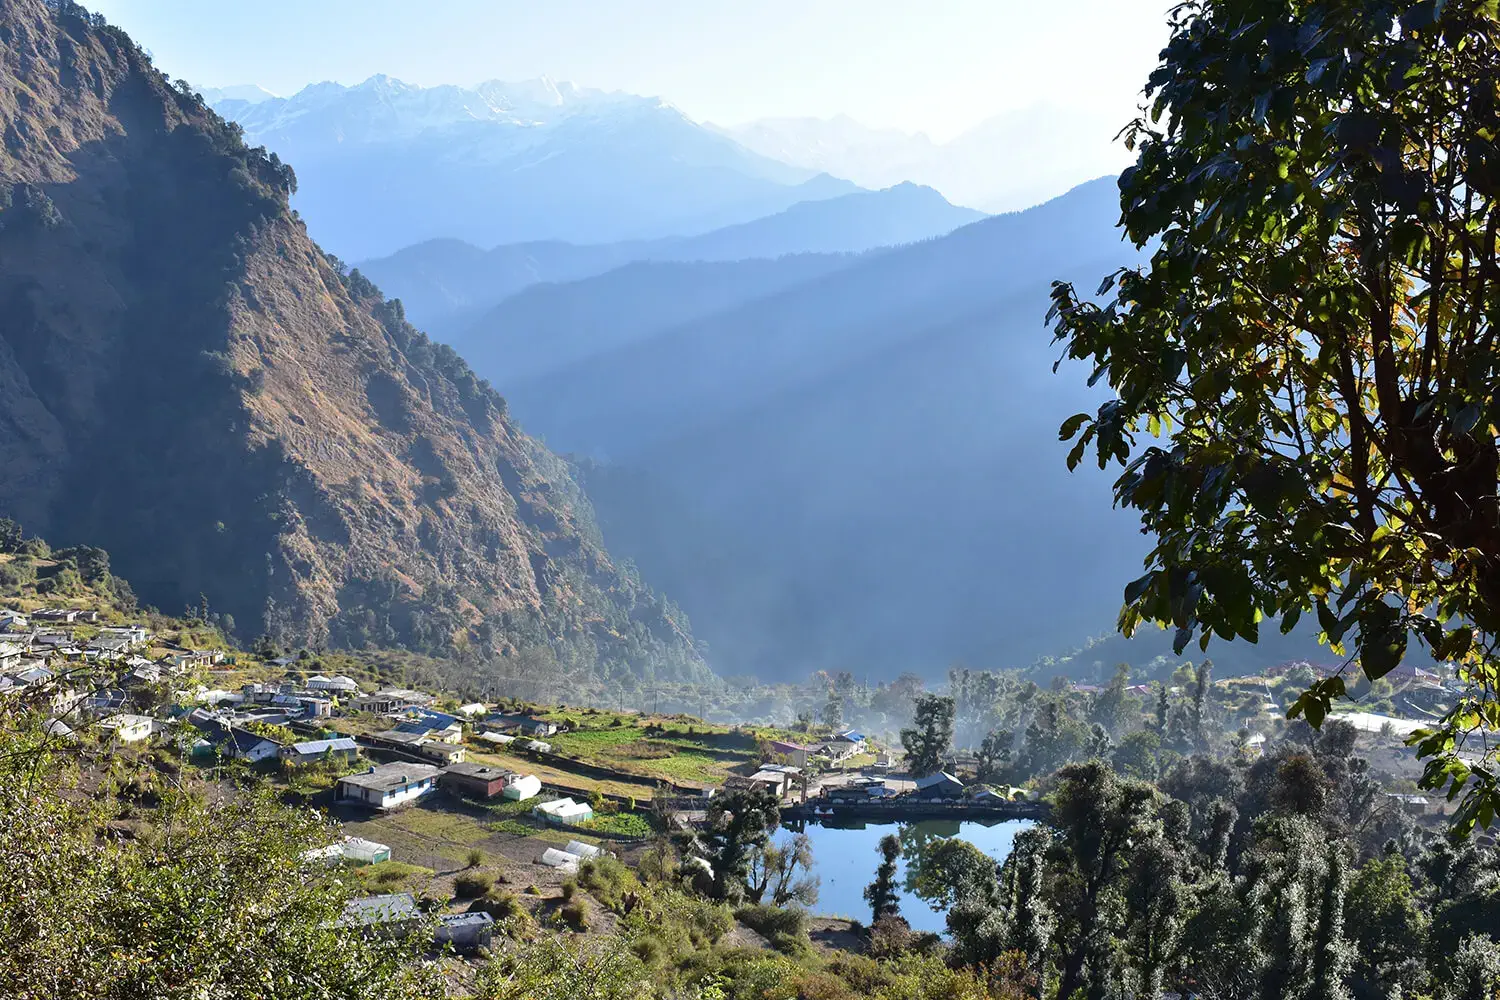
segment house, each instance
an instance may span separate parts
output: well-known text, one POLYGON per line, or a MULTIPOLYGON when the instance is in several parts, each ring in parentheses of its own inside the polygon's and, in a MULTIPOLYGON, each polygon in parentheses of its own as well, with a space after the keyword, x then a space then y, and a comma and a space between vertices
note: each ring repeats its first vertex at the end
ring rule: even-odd
POLYGON ((426 705, 432 701, 431 697, 420 692, 408 689, 387 689, 371 694, 358 694, 349 701, 349 710, 384 715, 392 714, 406 707, 426 705))
POLYGON ((852 756, 857 752, 854 744, 841 740, 836 740, 823 741, 814 745, 814 755, 826 758, 833 763, 838 763, 852 756))
POLYGON ((99 630, 99 638, 122 638, 130 645, 138 645, 146 643, 150 637, 150 632, 142 626, 136 625, 129 626, 107 626, 99 630))
POLYGON ((916 796, 926 798, 938 797, 947 798, 963 796, 964 790, 963 782, 953 775, 946 772, 939 772, 922 777, 916 779, 916 796))
POLYGON ((30 627, 28 619, 21 613, 8 609, 0 610, 0 632, 15 631, 27 631, 30 627))
POLYGON ((751 787, 751 789, 767 789, 779 799, 786 794, 790 776, 783 771, 757 771, 752 775, 732 775, 723 783, 730 787, 751 787))
POLYGON ((107 635, 102 633, 86 644, 84 648, 102 657, 108 658, 124 656, 132 647, 132 643, 127 637, 118 635, 107 635))
POLYGON ((557 724, 528 715, 522 715, 502 713, 495 713, 484 719, 484 723, 491 731, 516 731, 523 735, 535 737, 544 737, 554 735, 558 730, 557 724))
POLYGON ((241 727, 227 723, 202 709, 196 709, 187 716, 189 724, 203 733, 203 740, 222 757, 243 760, 254 763, 276 757, 283 747, 279 742, 259 735, 241 727))
POLYGON ((358 929, 365 933, 380 937, 401 938, 412 932, 421 923, 421 913, 411 892, 354 899, 345 904, 344 913, 334 925, 343 928, 358 929))
POLYGON ((353 739, 345 737, 295 743, 281 748, 280 755, 283 761, 295 764, 308 764, 327 759, 347 762, 355 759, 359 752, 359 747, 353 739))
POLYGON ((789 741, 772 741, 770 745, 772 753, 787 758, 791 764, 803 768, 807 767, 809 756, 814 753, 814 748, 789 741))
POLYGON ((70 624, 75 622, 82 613, 78 609, 64 608, 37 609, 32 615, 37 621, 70 624))
POLYGON ((432 765, 398 762, 371 767, 367 771, 339 779, 336 788, 336 798, 341 801, 359 802, 380 809, 392 809, 414 801, 435 790, 440 770, 432 765))
POLYGON ((519 776, 514 772, 497 766, 473 762, 456 762, 444 768, 440 780, 442 787, 456 794, 485 799, 493 798, 502 794, 509 783, 519 776))
POLYGON ((332 703, 329 699, 310 695, 297 695, 296 699, 302 709, 302 715, 306 718, 326 718, 332 716, 332 703))
POLYGON ((451 945, 456 952, 469 953, 491 948, 493 941, 493 917, 487 912, 475 910, 463 913, 441 914, 434 932, 434 942, 437 947, 451 945))
POLYGON ((856 777, 841 785, 829 786, 824 789, 824 795, 829 798, 839 800, 864 800, 887 797, 894 794, 881 778, 856 777))
POLYGON ((0 671, 14 668, 25 652, 25 648, 17 643, 6 641, 0 641, 0 671))
POLYGON ((61 739, 68 739, 74 736, 74 731, 60 719, 54 718, 47 721, 42 728, 45 733, 50 736, 61 739))
MULTIPOLYGON (((32 666, 18 670, 12 675, 18 684, 28 686, 44 684, 53 681, 57 675, 51 670, 42 666, 32 666)), ((19 657, 15 663, 19 664, 19 657)))
POLYGON ((482 715, 488 711, 487 706, 481 703, 471 703, 462 706, 457 710, 459 714, 467 718, 471 719, 482 715))
POLYGON ((114 740, 123 743, 139 742, 150 737, 153 727, 153 721, 150 717, 122 713, 106 717, 98 722, 99 729, 106 731, 114 740))
POLYGON ((398 724, 393 731, 406 734, 413 734, 424 737, 433 741, 455 744, 462 742, 462 725, 456 722, 449 726, 440 728, 432 725, 425 721, 414 720, 398 724))
POLYGON ((79 708, 82 712, 96 716, 103 717, 119 713, 125 709, 129 703, 128 694, 122 689, 105 689, 93 693, 81 700, 79 708))
POLYGON ((534 797, 542 791, 542 784, 540 779, 533 775, 516 775, 505 787, 502 794, 505 799, 515 801, 524 801, 534 797))
POLYGON ((842 742, 850 744, 852 748, 852 753, 858 753, 862 751, 867 743, 866 738, 863 734, 853 730, 849 730, 838 734, 835 738, 836 741, 842 742))

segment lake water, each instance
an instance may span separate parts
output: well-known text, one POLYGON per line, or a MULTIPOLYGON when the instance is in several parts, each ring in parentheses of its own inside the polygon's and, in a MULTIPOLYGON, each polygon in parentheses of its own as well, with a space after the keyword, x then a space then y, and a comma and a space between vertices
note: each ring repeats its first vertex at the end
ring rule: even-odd
MULTIPOLYGON (((931 820, 911 823, 876 823, 829 826, 808 822, 805 831, 811 840, 816 873, 821 877, 818 902, 810 908, 814 914, 851 918, 869 924, 871 914, 862 892, 874 879, 879 860, 878 843, 888 832, 900 835, 904 849, 897 876, 901 899, 900 913, 916 931, 944 932, 946 915, 910 891, 904 882, 912 857, 938 840, 959 836, 1000 862, 1010 854, 1016 834, 1033 824, 1027 820, 1006 820, 988 824, 972 821, 931 820)), ((789 839, 792 834, 784 829, 777 836, 778 841, 789 839)))

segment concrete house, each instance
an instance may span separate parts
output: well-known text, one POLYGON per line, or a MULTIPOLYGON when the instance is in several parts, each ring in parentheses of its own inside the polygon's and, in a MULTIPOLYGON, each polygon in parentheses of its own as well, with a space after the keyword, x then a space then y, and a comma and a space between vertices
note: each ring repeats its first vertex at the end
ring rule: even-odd
POLYGON ((278 756, 282 748, 280 743, 224 721, 201 709, 196 709, 186 717, 190 725, 202 733, 204 741, 223 757, 244 760, 252 764, 278 756))
POLYGON ((399 762, 371 767, 368 771, 342 778, 337 783, 336 796, 340 801, 357 802, 379 809, 391 809, 410 803, 432 792, 436 788, 440 769, 432 765, 399 762))
POLYGON ((514 732, 533 737, 544 737, 554 735, 559 729, 555 723, 528 715, 519 715, 503 713, 495 713, 484 719, 484 725, 492 731, 507 732, 514 732))
POLYGON ((502 795, 507 785, 518 776, 515 772, 497 766, 473 762, 457 762, 444 767, 440 780, 442 787, 456 794, 483 799, 493 798, 502 795))
POLYGON ((791 764, 800 768, 806 768, 809 758, 814 752, 813 748, 802 744, 786 741, 772 741, 770 745, 772 752, 780 756, 786 757, 791 764))
POLYGON ((115 740, 121 743, 132 743, 142 741, 149 738, 153 729, 153 721, 150 717, 123 713, 107 717, 99 721, 98 726, 115 740))

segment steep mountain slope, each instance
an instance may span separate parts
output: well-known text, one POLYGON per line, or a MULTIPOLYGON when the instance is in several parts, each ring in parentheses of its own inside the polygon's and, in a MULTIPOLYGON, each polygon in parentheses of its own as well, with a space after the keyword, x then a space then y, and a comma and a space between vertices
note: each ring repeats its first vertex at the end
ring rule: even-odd
POLYGON ((419 88, 380 75, 352 88, 322 82, 285 99, 221 104, 222 111, 240 124, 251 142, 264 145, 297 164, 300 186, 295 206, 330 248, 350 260, 382 255, 429 238, 456 238, 480 245, 548 240, 594 243, 694 234, 774 213, 798 202, 850 193, 856 186, 754 154, 731 139, 701 127, 661 100, 539 83, 419 88))
POLYGON ((582 246, 556 242, 504 245, 486 252, 457 240, 433 240, 357 266, 393 297, 401 299, 412 321, 450 341, 471 325, 490 326, 482 310, 535 283, 574 281, 632 261, 731 261, 799 254, 850 253, 929 239, 984 217, 982 213, 953 206, 934 190, 904 183, 888 189, 801 203, 767 217, 693 237, 582 246))
POLYGON ((601 544, 588 502, 561 462, 513 425, 502 401, 447 348, 435 347, 366 281, 327 259, 286 206, 293 175, 279 160, 252 149, 193 95, 173 90, 125 34, 67 4, 59 11, 37 0, 0 2, 0 394, 0 509, 63 544, 80 541, 104 546, 144 600, 173 610, 204 596, 249 635, 264 630, 289 643, 405 643, 425 651, 550 649, 600 672, 652 668, 682 677, 706 675, 682 617, 613 561, 601 544))
MULTIPOLYGON (((1098 401, 1078 373, 1051 375, 1055 352, 1040 322, 1053 276, 1091 278, 1132 256, 1111 227, 1116 215, 1114 183, 1100 180, 1033 210, 974 223, 938 240, 857 258, 846 267, 759 295, 738 295, 728 307, 691 316, 664 310, 654 331, 639 320, 654 303, 675 303, 702 279, 684 270, 640 300, 642 281, 609 283, 610 275, 528 293, 537 307, 508 325, 504 349, 488 355, 479 336, 460 345, 477 367, 505 390, 520 421, 555 447, 591 457, 580 464, 611 546, 634 559, 651 579, 671 582, 720 670, 793 678, 822 667, 888 674, 910 668, 939 672, 955 658, 986 665, 1022 665, 1107 630, 1145 549, 1128 516, 1111 511, 1108 478, 1096 471, 1067 474, 1055 430, 1064 417, 1098 401), (577 323, 598 349, 576 359, 580 344, 558 334, 577 323), (518 368, 508 367, 530 332, 532 349, 518 368)), ((740 264, 730 264, 718 280, 730 285, 740 264)))

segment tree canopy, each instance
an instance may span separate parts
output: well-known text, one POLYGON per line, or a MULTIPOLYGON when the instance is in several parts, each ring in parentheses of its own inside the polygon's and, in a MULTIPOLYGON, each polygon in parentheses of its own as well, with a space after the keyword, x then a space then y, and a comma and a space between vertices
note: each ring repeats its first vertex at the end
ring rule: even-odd
MULTIPOLYGON (((1468 687, 1441 725, 1418 736, 1427 764, 1424 785, 1465 794, 1455 822, 1463 830, 1492 822, 1500 797, 1493 754, 1468 752, 1499 727, 1500 636, 1500 393, 1500 262, 1500 147, 1500 24, 1493 1, 1190 0, 1173 9, 1170 40, 1145 89, 1148 107, 1122 134, 1138 158, 1120 177, 1122 227, 1150 263, 1108 275, 1093 300, 1055 282, 1051 313, 1065 357, 1089 361, 1114 393, 1094 414, 1076 414, 1061 427, 1075 467, 1091 448, 1101 468, 1119 463, 1116 497, 1157 539, 1142 576, 1126 587, 1120 625, 1127 634, 1145 620, 1175 627, 1178 651, 1195 639, 1257 639, 1263 619, 1278 619, 1283 633, 1314 613, 1324 640, 1373 680, 1398 667, 1413 642, 1456 667, 1468 687)), ((1291 710, 1318 724, 1345 687, 1344 671, 1315 682, 1291 710)))

